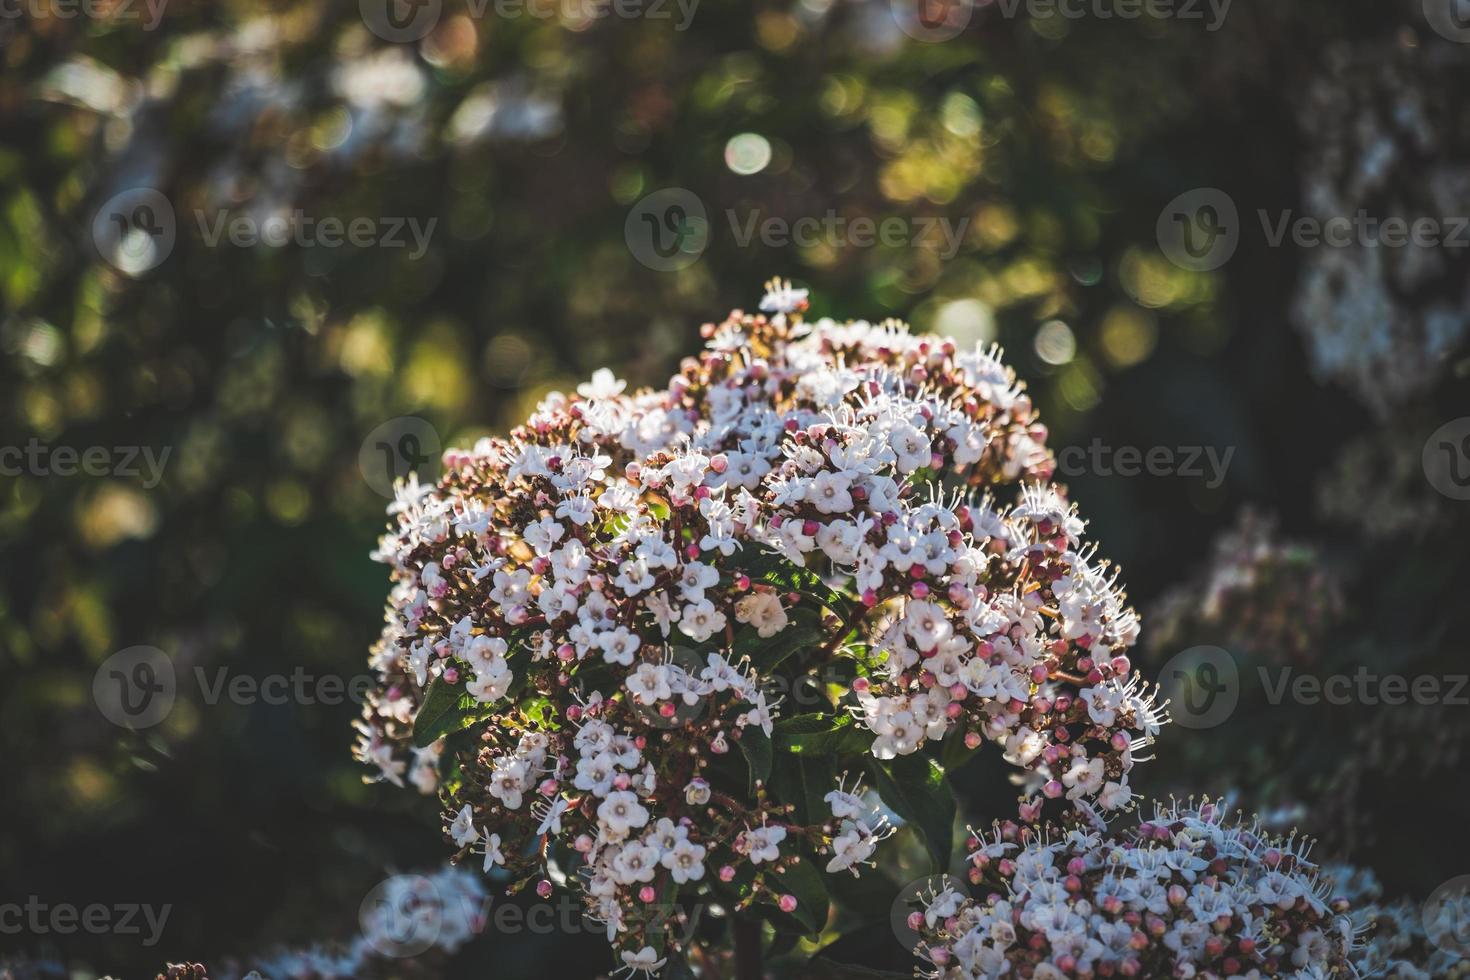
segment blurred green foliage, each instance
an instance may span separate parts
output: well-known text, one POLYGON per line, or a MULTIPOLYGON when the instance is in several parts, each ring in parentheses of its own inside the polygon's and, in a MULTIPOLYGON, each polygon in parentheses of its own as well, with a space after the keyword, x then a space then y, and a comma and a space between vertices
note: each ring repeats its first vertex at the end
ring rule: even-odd
MULTIPOLYGON (((377 633, 385 578, 368 557, 386 505, 358 468, 364 437, 396 416, 428 418, 446 447, 508 428, 542 395, 609 365, 636 384, 660 382, 697 342, 700 323, 754 302, 772 273, 810 287, 815 314, 902 318, 973 341, 1000 341, 1035 393, 1057 444, 1235 446, 1235 465, 1220 488, 1187 479, 1077 478, 1072 486, 1108 556, 1122 559, 1140 606, 1197 561, 1243 499, 1264 500, 1293 526, 1313 525, 1313 476, 1368 419, 1344 394, 1313 385, 1285 318, 1292 258, 1256 243, 1220 272, 1183 271, 1161 254, 1153 229, 1162 204, 1192 186, 1223 186, 1249 207, 1291 207, 1299 195, 1290 93, 1334 38, 1395 31, 1403 10, 1364 2, 1279 9, 1240 2, 1220 32, 1191 21, 1005 18, 989 4, 956 39, 930 44, 908 38, 886 2, 701 2, 683 31, 675 20, 474 15, 458 0, 446 0, 436 28, 419 43, 389 44, 368 31, 355 3, 171 0, 152 29, 136 3, 97 17, 59 17, 38 0, 0 23, 0 446, 142 447, 171 452, 158 487, 127 476, 0 475, 0 767, 4 788, 0 864, 8 890, 63 901, 170 901, 176 908, 163 950, 122 937, 78 937, 65 951, 105 971, 351 933, 359 900, 384 871, 437 861, 434 809, 363 783, 348 754, 353 704, 207 705, 190 670, 352 676, 377 633), (291 214, 437 222, 427 250, 211 244, 202 230, 218 218, 291 214), (180 667, 180 703, 162 726, 136 735, 110 726, 91 704, 92 671, 113 652, 138 643, 164 648, 180 667), (741 244, 731 221, 828 215, 945 219, 966 230, 952 259, 933 238, 897 246, 741 244), (694 192, 710 214, 708 249, 686 270, 660 273, 639 263, 623 235, 629 212, 648 193, 673 186, 694 192), (177 240, 157 267, 130 276, 93 232, 118 193, 154 187, 171 203, 177 240)), ((519 936, 489 942, 499 976, 587 975, 608 965, 599 937, 519 936)), ((966 813, 989 819, 1014 795, 996 770, 968 769, 966 813)), ((907 968, 884 933, 855 958, 907 968)))

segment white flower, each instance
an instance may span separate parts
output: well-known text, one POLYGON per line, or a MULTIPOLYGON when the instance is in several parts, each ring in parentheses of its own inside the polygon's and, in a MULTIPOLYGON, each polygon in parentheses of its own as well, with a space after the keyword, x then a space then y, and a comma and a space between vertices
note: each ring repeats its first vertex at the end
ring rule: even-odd
POLYGON ((673 881, 681 884, 702 878, 705 871, 703 861, 706 851, 705 847, 686 840, 679 840, 672 849, 663 854, 661 861, 664 867, 670 870, 673 881))
POLYGON ((777 860, 780 856, 779 845, 788 834, 783 826, 764 826, 751 830, 747 830, 744 835, 745 844, 748 856, 752 863, 758 864, 777 860))
POLYGON ((579 395, 590 400, 595 399, 613 398, 622 393, 626 386, 626 382, 617 379, 615 375, 609 368, 598 368, 593 374, 590 382, 579 384, 577 390, 579 395))
POLYGON ((735 610, 737 621, 755 626, 760 637, 769 638, 777 634, 785 628, 789 620, 779 597, 773 593, 761 592, 753 592, 742 597, 737 601, 735 610))
POLYGON ((630 972, 630 977, 634 973, 642 973, 651 976, 665 966, 666 958, 658 958, 654 948, 645 946, 637 952, 623 951, 621 956, 624 966, 616 970, 614 974, 620 973, 626 970, 630 972))
POLYGON ((449 828, 450 835, 457 845, 461 847, 466 846, 478 839, 478 833, 473 823, 473 814, 470 805, 466 804, 459 812, 449 828))
POLYGON ((483 872, 487 873, 495 866, 503 866, 505 862, 500 848, 501 839, 499 834, 492 834, 485 828, 484 833, 484 855, 483 872))
POLYGON ((649 819, 648 811, 642 806, 634 793, 626 791, 617 791, 609 794, 597 809, 598 818, 607 829, 620 838, 626 836, 631 829, 644 827, 649 819))
POLYGON ((726 616, 716 609, 708 599, 685 606, 678 625, 679 630, 697 642, 704 642, 726 625, 726 616))

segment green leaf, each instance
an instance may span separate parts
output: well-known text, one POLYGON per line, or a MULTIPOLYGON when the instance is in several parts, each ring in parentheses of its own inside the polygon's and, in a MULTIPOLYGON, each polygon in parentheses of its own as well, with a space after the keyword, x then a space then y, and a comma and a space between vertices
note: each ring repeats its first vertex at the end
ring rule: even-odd
POLYGON ((830 908, 830 899, 823 876, 812 857, 804 855, 800 862, 788 865, 785 871, 770 876, 767 881, 779 894, 792 894, 797 900, 796 909, 790 914, 808 934, 820 934, 828 919, 830 908))
POLYGON ((418 747, 428 746, 440 737, 463 730, 479 720, 473 709, 475 700, 465 693, 463 686, 449 684, 440 677, 435 677, 430 682, 424 700, 415 716, 412 728, 413 744, 418 747))
POLYGON ((749 770, 749 791, 753 793, 756 781, 765 782, 770 776, 773 754, 771 741, 758 726, 752 725, 745 728, 737 743, 748 764, 749 770))
POLYGON ((858 726, 851 715, 845 714, 836 715, 808 714, 789 717, 776 723, 774 731, 776 748, 782 751, 797 754, 832 756, 862 754, 868 751, 874 738, 873 733, 858 726))
POLYGON ((887 761, 869 758, 868 767, 880 796, 885 803, 919 833, 940 871, 948 869, 952 848, 952 834, 956 811, 955 799, 943 769, 938 763, 919 752, 887 761))
POLYGON ((837 778, 832 759, 777 752, 773 765, 770 781, 771 790, 780 801, 794 805, 796 821, 803 824, 822 823, 831 816, 823 797, 836 788, 837 778))
POLYGON ((818 646, 828 637, 820 622, 820 616, 814 609, 801 607, 791 610, 788 625, 772 638, 761 638, 754 627, 746 627, 731 646, 732 661, 737 661, 744 656, 749 656, 753 664, 763 673, 772 671, 791 655, 801 650, 818 646))

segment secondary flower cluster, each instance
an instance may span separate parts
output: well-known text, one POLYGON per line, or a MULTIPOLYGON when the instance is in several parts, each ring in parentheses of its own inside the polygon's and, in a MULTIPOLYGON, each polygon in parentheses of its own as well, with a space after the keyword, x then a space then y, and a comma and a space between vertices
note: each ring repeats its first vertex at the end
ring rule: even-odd
POLYGON ((950 980, 1016 975, 1041 980, 1093 976, 1155 977, 1353 977, 1351 960, 1357 948, 1355 928, 1342 901, 1327 902, 1328 881, 1306 857, 1311 844, 1295 837, 1270 837, 1255 823, 1229 822, 1213 804, 1198 806, 1158 806, 1152 819, 1112 838, 1092 829, 1040 830, 1005 822, 984 839, 973 839, 971 880, 987 893, 979 902, 950 887, 929 897, 909 921, 922 939, 916 952, 934 967, 927 976, 950 980))
POLYGON ((704 330, 708 346, 661 390, 631 394, 605 370, 571 396, 551 395, 512 436, 447 453, 438 486, 403 485, 377 556, 393 567, 387 626, 371 660, 383 683, 366 705, 357 753, 388 781, 444 795, 449 837, 493 867, 565 881, 572 870, 632 970, 658 963, 652 912, 683 888, 725 886, 740 906, 763 901, 800 917, 796 870, 822 861, 829 871, 857 870, 887 831, 857 794, 836 786, 822 807, 779 797, 766 785, 785 685, 820 674, 824 701, 801 722, 826 721, 871 761, 899 759, 947 736, 972 749, 994 741, 1044 795, 1113 810, 1129 805, 1128 770, 1164 721, 1126 656, 1138 629, 1110 570, 1082 542, 1083 521, 1047 480, 1053 467, 1029 399, 994 350, 962 350, 946 338, 914 336, 899 324, 804 322, 805 293, 774 282, 757 316, 738 312, 704 330), (1009 487, 1019 501, 1005 508, 990 493, 1009 487))

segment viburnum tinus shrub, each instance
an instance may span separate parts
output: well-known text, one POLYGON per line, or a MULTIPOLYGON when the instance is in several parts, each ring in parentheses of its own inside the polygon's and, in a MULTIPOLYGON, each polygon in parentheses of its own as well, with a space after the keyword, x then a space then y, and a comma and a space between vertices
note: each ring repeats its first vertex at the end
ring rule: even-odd
POLYGON ((437 486, 402 485, 377 556, 393 568, 385 631, 372 659, 382 684, 366 704, 357 753, 386 781, 440 794, 448 835, 461 855, 510 872, 512 888, 565 886, 579 892, 631 971, 652 971, 680 949, 665 927, 669 908, 694 902, 731 912, 743 956, 751 956, 750 924, 764 919, 783 932, 814 933, 892 828, 880 812, 897 813, 924 841, 939 866, 947 865, 956 809, 945 771, 988 742, 1024 772, 1028 795, 1111 812, 1129 805, 1129 770, 1164 720, 1126 656, 1138 629, 1109 568, 1082 541, 1083 521, 1048 479, 1054 467, 1029 398, 994 349, 962 349, 944 337, 914 336, 900 323, 807 321, 805 292, 772 282, 758 315, 738 312, 703 329, 708 344, 662 389, 630 393, 604 369, 570 396, 552 395, 511 435, 447 453, 437 486))
POLYGON ((1158 806, 1152 818, 1111 837, 1076 820, 1068 828, 997 823, 989 836, 971 839, 970 878, 979 899, 950 886, 924 897, 908 923, 921 935, 917 954, 933 966, 924 975, 942 980, 966 980, 1010 976, 1042 980, 1085 977, 1355 977, 1360 944, 1344 900, 1328 901, 1332 884, 1307 858, 1310 842, 1267 835, 1256 822, 1228 821, 1220 808, 1206 804, 1158 806))

